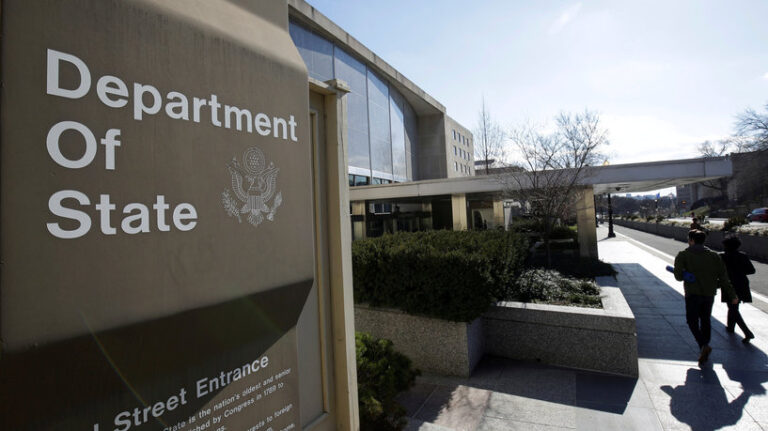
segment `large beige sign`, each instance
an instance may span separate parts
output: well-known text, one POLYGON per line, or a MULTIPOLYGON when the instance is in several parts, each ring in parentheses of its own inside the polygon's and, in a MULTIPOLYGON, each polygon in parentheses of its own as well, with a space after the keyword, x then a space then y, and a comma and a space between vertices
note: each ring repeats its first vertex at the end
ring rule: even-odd
POLYGON ((296 322, 313 282, 313 213, 306 71, 287 33, 287 7, 284 1, 186 0, 181 1, 3 0, 2 5, 2 106, 0 110, 1 252, 0 325, 4 352, 0 361, 1 429, 151 430, 288 429, 297 425, 296 322))

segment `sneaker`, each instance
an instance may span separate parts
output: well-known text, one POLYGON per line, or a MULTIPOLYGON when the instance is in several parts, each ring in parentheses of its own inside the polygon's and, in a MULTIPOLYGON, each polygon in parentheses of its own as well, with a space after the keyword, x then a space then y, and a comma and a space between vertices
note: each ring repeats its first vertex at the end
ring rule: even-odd
POLYGON ((754 339, 755 337, 753 333, 749 333, 751 334, 746 335, 742 341, 745 344, 749 344, 751 339, 754 339))
POLYGON ((700 363, 706 362, 712 350, 712 348, 708 345, 706 345, 702 347, 698 361, 700 363))

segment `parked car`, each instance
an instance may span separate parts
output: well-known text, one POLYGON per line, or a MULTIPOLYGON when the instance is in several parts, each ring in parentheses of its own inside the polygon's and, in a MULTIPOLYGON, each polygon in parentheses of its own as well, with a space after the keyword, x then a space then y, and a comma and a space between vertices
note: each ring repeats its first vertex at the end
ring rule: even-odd
POLYGON ((751 222, 768 222, 768 208, 759 208, 755 209, 745 217, 751 222))

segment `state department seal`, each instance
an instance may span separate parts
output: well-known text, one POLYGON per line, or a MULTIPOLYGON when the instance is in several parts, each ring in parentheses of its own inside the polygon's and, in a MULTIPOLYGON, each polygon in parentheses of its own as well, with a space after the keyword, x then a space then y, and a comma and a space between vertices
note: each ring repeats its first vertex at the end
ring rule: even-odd
POLYGON ((231 178, 231 189, 226 189, 222 194, 222 203, 227 214, 238 219, 238 222, 242 223, 242 216, 247 216, 247 221, 254 226, 261 224, 265 218, 270 221, 274 220, 277 208, 282 204, 282 192, 275 193, 277 186, 277 177, 279 170, 271 161, 267 167, 263 152, 255 146, 247 149, 244 153, 241 166, 235 157, 227 165, 231 178), (230 191, 234 193, 236 199, 231 196, 230 191))

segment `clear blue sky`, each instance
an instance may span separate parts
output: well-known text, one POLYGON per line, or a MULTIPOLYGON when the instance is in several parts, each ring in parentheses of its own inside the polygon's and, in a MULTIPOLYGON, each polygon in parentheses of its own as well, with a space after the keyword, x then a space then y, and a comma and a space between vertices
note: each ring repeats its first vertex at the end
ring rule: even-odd
POLYGON ((705 1, 500 1, 403 1, 309 0, 311 4, 446 106, 450 115, 473 130, 483 94, 493 115, 506 127, 526 121, 546 122, 561 110, 576 111, 586 108, 599 112, 611 136, 611 163, 622 163, 695 157, 697 143, 730 135, 735 115, 750 106, 761 110, 768 101, 768 0, 705 1))

